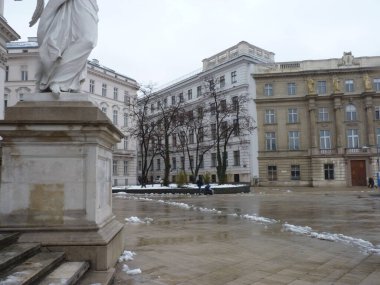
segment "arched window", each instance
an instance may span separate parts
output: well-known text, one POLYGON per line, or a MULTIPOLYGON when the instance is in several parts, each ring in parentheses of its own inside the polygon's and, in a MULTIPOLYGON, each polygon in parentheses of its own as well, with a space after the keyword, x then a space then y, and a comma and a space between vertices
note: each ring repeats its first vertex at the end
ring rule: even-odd
POLYGON ((350 104, 346 106, 346 120, 351 121, 356 121, 357 119, 357 112, 356 107, 352 104, 350 104))

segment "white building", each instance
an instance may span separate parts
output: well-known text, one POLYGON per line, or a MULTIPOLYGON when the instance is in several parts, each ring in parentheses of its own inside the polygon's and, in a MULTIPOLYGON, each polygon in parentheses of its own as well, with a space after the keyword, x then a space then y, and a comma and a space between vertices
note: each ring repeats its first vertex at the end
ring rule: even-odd
MULTIPOLYGON (((263 64, 267 63, 270 64, 274 62, 274 54, 243 41, 234 46, 203 60, 203 66, 202 70, 179 80, 158 90, 154 94, 152 106, 166 102, 169 104, 175 100, 183 100, 186 110, 196 110, 200 106, 209 106, 210 102, 203 96, 201 96, 205 78, 214 78, 218 84, 219 90, 228 101, 240 94, 248 94, 251 99, 256 98, 256 88, 254 80, 251 75, 254 71, 254 66, 259 63, 263 64)), ((230 140, 227 150, 228 159, 227 178, 229 182, 253 182, 258 176, 258 144, 257 131, 255 130, 248 138, 234 137, 230 140)), ((170 180, 174 181, 179 169, 184 169, 189 176, 189 169, 190 159, 186 159, 179 151, 171 156, 171 169, 170 180)), ((199 174, 203 175, 207 172, 211 174, 212 182, 217 180, 216 170, 215 149, 212 149, 202 157, 204 162, 199 174)), ((151 180, 159 176, 163 177, 163 160, 158 156, 154 159, 153 168, 150 173, 151 180)), ((250 115, 256 120, 256 107, 253 100, 248 107, 250 111, 250 115)), ((154 116, 155 108, 148 108, 147 113, 154 116)), ((142 169, 140 160, 138 170, 142 169)))
MULTIPOLYGON (((129 137, 126 129, 130 123, 134 123, 128 121, 129 115, 128 105, 131 100, 136 100, 137 94, 139 87, 135 80, 120 74, 111 69, 99 64, 99 60, 94 60, 88 62, 87 70, 88 74, 85 82, 82 86, 82 91, 90 93, 93 103, 97 105, 123 133, 125 137, 122 142, 115 146, 113 157, 113 185, 121 185, 136 184, 136 145, 135 140, 129 137)), ((15 105, 18 101, 23 100, 24 94, 35 92, 35 76, 38 64, 38 46, 36 38, 29 38, 27 42, 13 42, 7 44, 8 54, 8 61, 6 65, 4 94, 0 100, 0 119, 4 119, 4 111, 7 106, 15 105)))

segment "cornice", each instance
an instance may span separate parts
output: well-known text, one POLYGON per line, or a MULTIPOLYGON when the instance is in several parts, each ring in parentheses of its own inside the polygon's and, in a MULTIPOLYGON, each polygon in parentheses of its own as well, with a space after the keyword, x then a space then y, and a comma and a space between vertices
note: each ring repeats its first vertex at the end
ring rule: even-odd
POLYGON ((19 39, 20 39, 20 37, 8 24, 4 18, 0 16, 0 35, 3 39, 4 37, 5 42, 15 41, 19 39))

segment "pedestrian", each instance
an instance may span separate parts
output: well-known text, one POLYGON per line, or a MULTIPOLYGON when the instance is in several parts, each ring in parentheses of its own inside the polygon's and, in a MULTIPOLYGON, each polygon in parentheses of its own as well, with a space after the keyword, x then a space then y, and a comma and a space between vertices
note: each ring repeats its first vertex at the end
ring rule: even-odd
POLYGON ((368 178, 368 188, 374 189, 374 179, 372 176, 368 178))
POLYGON ((203 185, 203 181, 201 176, 200 176, 197 181, 196 183, 198 187, 198 193, 200 196, 201 192, 201 188, 203 185))

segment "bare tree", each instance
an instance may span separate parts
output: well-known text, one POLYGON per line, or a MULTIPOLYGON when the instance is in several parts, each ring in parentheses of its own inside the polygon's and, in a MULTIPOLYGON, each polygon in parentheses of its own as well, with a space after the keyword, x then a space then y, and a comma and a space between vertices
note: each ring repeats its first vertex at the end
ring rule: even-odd
POLYGON ((153 121, 148 115, 147 112, 149 104, 152 102, 152 86, 148 86, 144 87, 140 87, 140 91, 142 94, 141 98, 137 101, 129 102, 130 115, 134 123, 127 129, 132 137, 136 138, 139 146, 139 151, 141 159, 141 177, 139 177, 139 181, 142 187, 145 187, 148 180, 148 174, 153 165, 153 161, 158 152, 157 143, 157 137, 156 128, 157 122, 153 121))
POLYGON ((251 100, 248 93, 241 93, 231 98, 227 97, 224 91, 219 89, 220 83, 212 77, 204 80, 204 90, 203 95, 209 103, 209 107, 208 112, 210 116, 211 138, 215 143, 217 163, 216 167, 219 184, 222 184, 226 182, 227 159, 227 147, 232 137, 235 136, 241 139, 245 136, 253 132, 256 127, 253 117, 249 114, 248 107, 251 100))

